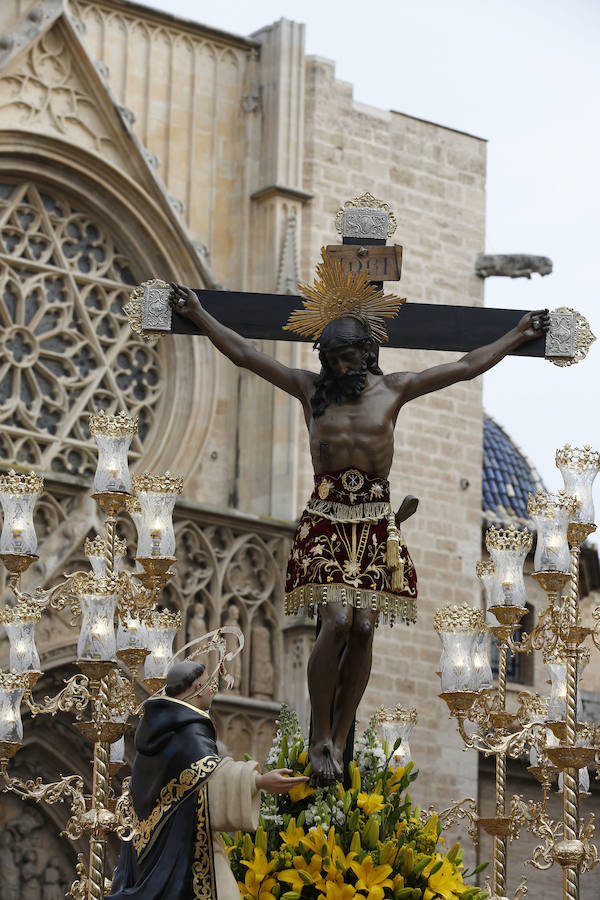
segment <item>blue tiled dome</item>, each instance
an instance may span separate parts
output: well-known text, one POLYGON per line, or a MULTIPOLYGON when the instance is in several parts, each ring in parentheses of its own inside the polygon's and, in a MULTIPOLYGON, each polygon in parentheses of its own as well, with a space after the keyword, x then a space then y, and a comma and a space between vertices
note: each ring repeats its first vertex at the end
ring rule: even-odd
POLYGON ((482 487, 482 505, 484 524, 501 523, 518 520, 524 525, 527 520, 527 504, 528 494, 546 489, 537 471, 502 428, 489 415, 484 415, 483 430, 483 464, 482 487))

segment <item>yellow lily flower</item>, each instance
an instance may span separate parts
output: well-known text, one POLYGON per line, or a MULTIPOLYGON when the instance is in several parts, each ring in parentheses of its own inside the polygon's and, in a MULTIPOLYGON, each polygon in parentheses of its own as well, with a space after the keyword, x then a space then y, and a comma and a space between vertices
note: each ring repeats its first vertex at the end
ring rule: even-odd
POLYGON ((293 847, 297 846, 301 839, 305 837, 304 831, 302 827, 296 825, 296 819, 292 818, 290 821, 286 830, 279 833, 282 840, 283 844, 293 847))
POLYGON ((386 805, 383 801, 383 795, 374 793, 372 794, 358 792, 357 804, 363 811, 365 815, 369 816, 385 807, 386 805))
POLYGON ((315 853, 308 864, 303 856, 295 856, 293 860, 293 869, 284 870, 278 873, 278 879, 290 884, 292 890, 301 893, 303 888, 306 884, 314 884, 318 890, 325 890, 325 881, 322 876, 321 870, 322 862, 322 857, 315 853))
POLYGON ((436 854, 436 857, 424 868, 422 873, 424 877, 428 878, 428 886, 425 890, 424 895, 424 900, 433 900, 440 897, 444 900, 454 900, 464 892, 465 888, 459 869, 455 866, 444 856, 441 868, 433 874, 429 875, 432 868, 441 858, 440 854, 436 854))
POLYGON ((327 844, 327 840, 324 833, 322 826, 319 825, 317 828, 312 828, 302 840, 302 844, 309 850, 320 855, 322 850, 323 845, 327 844))
POLYGON ((396 842, 391 840, 384 842, 378 841, 380 853, 379 859, 381 864, 391 864, 396 858, 398 851, 398 847, 396 842))
POLYGON ((326 895, 322 894, 318 896, 317 900, 352 900, 356 893, 356 889, 353 885, 342 882, 338 883, 330 882, 326 882, 326 895))
POLYGON ((240 890, 241 895, 248 894, 257 900, 275 900, 271 891, 276 882, 275 878, 259 878, 250 868, 246 873, 245 882, 238 882, 238 886, 240 890))
POLYGON ((400 781, 404 774, 405 770, 405 766, 398 766, 388 778, 386 782, 386 788, 388 793, 395 793, 399 789, 400 781))
POLYGON ((367 854, 362 863, 352 861, 350 865, 358 879, 356 885, 357 890, 362 891, 366 891, 368 900, 382 900, 385 887, 392 887, 392 882, 388 877, 392 870, 391 865, 383 865, 373 866, 373 861, 371 856, 367 854))
POLYGON ((437 829, 438 815, 434 813, 430 817, 425 824, 423 829, 423 833, 433 838, 437 838, 437 829))
POLYGON ((302 766, 306 766, 307 762, 307 755, 305 751, 303 749, 298 756, 298 761, 302 766))
POLYGON ((309 782, 304 782, 293 787, 288 791, 288 795, 293 803, 300 801, 316 793, 316 789, 308 786, 309 782))
POLYGON ((346 858, 342 848, 335 843, 328 857, 323 858, 323 868, 326 873, 326 882, 332 881, 341 884, 343 881, 345 872, 349 866, 350 862, 357 855, 351 851, 346 858))
POLYGON ((254 848, 253 858, 249 861, 241 860, 241 864, 248 867, 248 870, 252 872, 256 876, 259 881, 263 879, 272 871, 276 864, 275 860, 268 862, 265 853, 258 847, 254 848))

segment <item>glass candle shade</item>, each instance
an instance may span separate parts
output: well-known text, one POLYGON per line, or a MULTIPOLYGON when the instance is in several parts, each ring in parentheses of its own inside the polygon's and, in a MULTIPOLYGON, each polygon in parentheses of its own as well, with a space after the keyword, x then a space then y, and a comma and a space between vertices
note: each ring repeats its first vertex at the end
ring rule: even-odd
POLYGON ((20 711, 20 706, 25 692, 29 685, 29 680, 27 674, 5 673, 0 673, 0 742, 22 743, 23 737, 23 728, 20 711))
POLYGON ((399 705, 391 709, 382 706, 375 712, 376 720, 380 727, 383 741, 388 743, 388 753, 392 753, 393 748, 397 740, 401 738, 401 743, 393 752, 391 760, 393 766, 406 766, 411 760, 411 754, 409 740, 417 720, 417 710, 413 708, 405 708, 399 705))
POLYGON ((153 611, 152 616, 152 625, 147 628, 147 647, 150 652, 144 662, 144 674, 146 678, 165 678, 171 661, 173 640, 178 630, 181 626, 181 617, 179 613, 173 613, 169 611, 153 611))
POLYGON ((492 560, 486 560, 476 562, 476 573, 483 587, 484 591, 486 614, 486 620, 488 624, 493 625, 497 624, 495 617, 488 611, 492 601, 492 591, 494 580, 494 568, 492 560))
POLYGON ((480 633, 476 635, 474 645, 472 658, 476 676, 477 685, 476 690, 492 689, 493 683, 493 679, 489 655, 489 638, 487 629, 483 629, 480 633))
MULTIPOLYGON (((110 763, 124 763, 125 755, 125 740, 123 736, 110 744, 110 763)), ((130 711, 120 712, 111 709, 109 718, 111 722, 122 724, 126 723, 129 717, 130 711)))
POLYGON ((551 683, 551 691, 548 712, 548 721, 560 721, 564 720, 566 713, 566 663, 558 661, 548 663, 548 672, 551 683))
MULTIPOLYGON (((585 767, 578 770, 579 791, 582 793, 588 793, 590 786, 590 779, 588 769, 585 767)), ((564 775, 563 771, 560 771, 558 778, 558 788, 557 793, 561 794, 563 793, 564 775)))
POLYGON ((178 495, 182 493, 183 481, 182 476, 174 476, 167 472, 162 475, 151 475, 147 473, 133 477, 133 489, 139 501, 141 512, 141 521, 138 534, 137 558, 159 557, 165 558, 174 556, 176 544, 172 520, 173 509, 178 495))
MULTIPOLYGON (((137 547, 139 548, 141 530, 142 526, 142 518, 141 507, 138 498, 133 495, 126 499, 126 509, 135 525, 137 537, 137 547)), ((136 559, 135 568, 135 572, 143 572, 144 570, 142 564, 136 559)), ((140 555, 136 549, 136 557, 140 555)))
POLYGON ((577 499, 563 491, 553 494, 540 492, 535 495, 529 495, 527 509, 537 531, 537 541, 534 559, 534 572, 571 572, 571 555, 567 537, 568 523, 573 520, 579 505, 577 499))
POLYGON ((125 747, 125 740, 123 736, 116 741, 110 744, 110 762, 124 764, 125 747))
MULTIPOLYGON (((94 574, 102 578, 105 576, 106 566, 106 543, 104 539, 98 536, 92 540, 86 539, 84 545, 84 552, 90 563, 94 574)), ((115 543, 114 574, 118 575, 122 566, 126 551, 126 541, 116 538, 115 543)))
POLYGON ((0 621, 4 624, 10 644, 9 655, 9 670, 19 673, 30 671, 40 672, 40 661, 35 642, 35 628, 41 617, 41 609, 34 604, 22 600, 16 607, 6 608, 0 614, 0 621))
POLYGON ((43 479, 31 471, 30 475, 18 474, 12 469, 7 475, 0 476, 0 501, 2 505, 4 516, 3 526, 0 538, 0 552, 12 554, 24 554, 35 555, 37 547, 37 538, 33 522, 33 513, 36 502, 43 489, 43 479))
POLYGON ((494 568, 494 576, 491 594, 491 607, 510 605, 521 607, 526 607, 526 592, 523 575, 523 562, 532 545, 532 534, 527 530, 521 530, 511 526, 505 529, 497 529, 491 525, 486 534, 486 547, 491 557, 494 568))
POLYGON ((109 415, 102 410, 96 414, 90 417, 90 433, 95 437, 98 451, 98 459, 93 486, 93 493, 120 492, 131 493, 131 479, 128 466, 128 453, 131 442, 137 430, 137 420, 122 412, 117 415, 109 415))
POLYGON ((148 645, 148 641, 147 626, 141 621, 139 617, 134 617, 130 613, 126 613, 123 622, 120 615, 119 617, 116 641, 116 646, 117 650, 128 649, 146 649, 148 645))
MULTIPOLYGON (((526 724, 539 723, 543 723, 547 720, 548 708, 548 698, 535 694, 526 693, 519 695, 520 716, 526 724)), ((530 765, 534 766, 537 765, 539 756, 537 748, 534 744, 529 750, 530 765)), ((549 734, 552 734, 549 728, 544 730, 549 734)), ((548 738, 546 734, 545 741, 546 746, 548 738)))
MULTIPOLYGON (((559 746, 560 742, 550 728, 545 729, 545 749, 551 748, 559 746)), ((535 746, 530 748, 530 765, 533 766, 537 765, 539 760, 539 753, 535 746)), ((545 713, 540 721, 545 721, 547 718, 547 708, 545 713)))
POLYGON ((436 611, 434 618, 434 627, 438 634, 442 643, 442 653, 440 658, 441 680, 441 689, 443 693, 478 690, 478 678, 473 659, 476 638, 485 626, 481 611, 465 605, 463 606, 448 606, 436 611))
POLYGON ((594 524, 594 508, 592 490, 593 482, 600 468, 600 453, 591 449, 590 445, 586 445, 582 448, 574 448, 567 444, 562 448, 556 451, 556 464, 563 476, 565 492, 575 497, 580 504, 572 520, 579 523, 594 524))
POLYGON ((103 660, 108 661, 114 659, 116 648, 114 618, 118 597, 115 580, 90 575, 77 579, 74 586, 75 593, 78 595, 82 612, 82 619, 77 648, 78 659, 103 660))

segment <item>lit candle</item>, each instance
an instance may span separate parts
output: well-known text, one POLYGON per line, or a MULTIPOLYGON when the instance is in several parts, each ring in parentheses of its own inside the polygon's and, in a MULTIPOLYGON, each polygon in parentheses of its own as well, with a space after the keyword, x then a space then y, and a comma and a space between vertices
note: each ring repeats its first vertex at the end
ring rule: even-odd
POLYGON ((22 537, 24 529, 23 525, 19 520, 13 527, 12 538, 13 536, 13 552, 16 554, 21 554, 23 551, 23 546, 24 546, 22 537))
POLYGON ((118 483, 118 466, 115 460, 110 460, 107 465, 107 469, 109 477, 109 481, 107 487, 109 489, 115 489, 119 486, 118 483))
POLYGON ((151 556, 160 556, 160 546, 162 537, 162 533, 161 529, 155 527, 151 532, 151 556))
POLYGON ((506 604, 512 604, 512 594, 513 580, 506 580, 502 582, 502 589, 506 604))

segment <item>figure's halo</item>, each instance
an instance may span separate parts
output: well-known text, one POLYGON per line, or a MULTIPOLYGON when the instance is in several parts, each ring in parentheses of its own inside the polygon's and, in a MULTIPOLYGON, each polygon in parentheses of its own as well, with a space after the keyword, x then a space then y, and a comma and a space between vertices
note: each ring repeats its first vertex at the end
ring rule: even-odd
POLYGON ((304 299, 303 308, 294 310, 283 330, 292 331, 317 342, 327 324, 346 315, 351 315, 361 319, 367 323, 373 339, 379 343, 388 341, 384 318, 395 318, 400 307, 406 300, 376 289, 366 270, 357 275, 344 272, 341 262, 327 255, 325 248, 321 248, 322 261, 317 265, 316 276, 313 285, 299 283, 299 292, 304 299))

